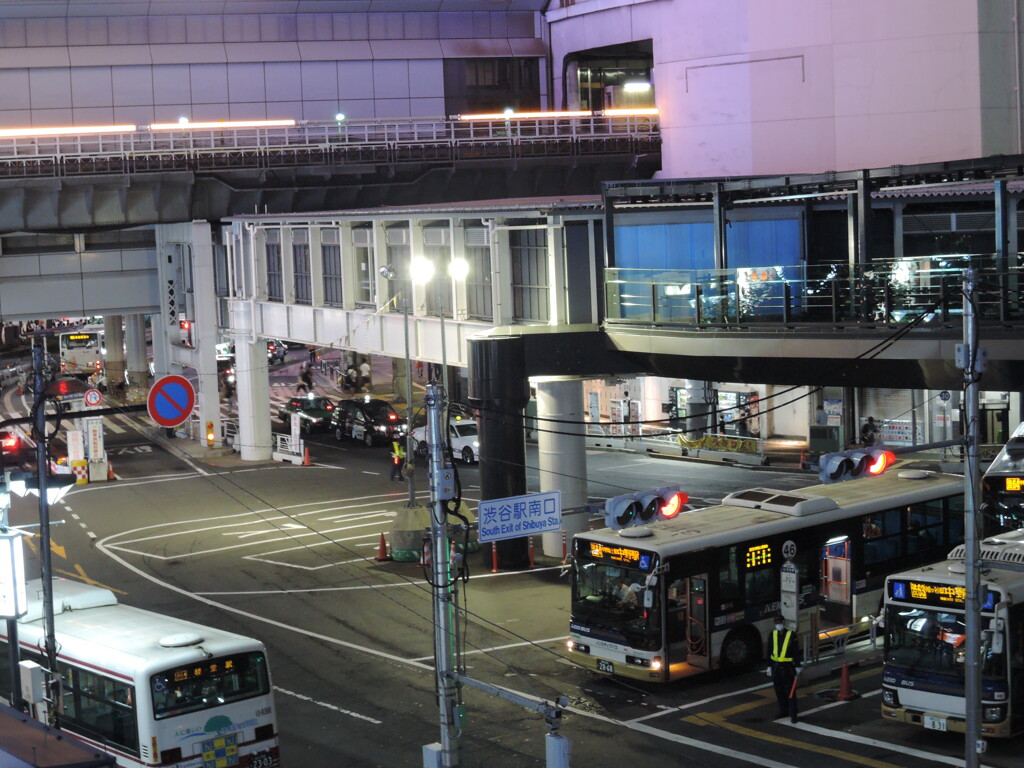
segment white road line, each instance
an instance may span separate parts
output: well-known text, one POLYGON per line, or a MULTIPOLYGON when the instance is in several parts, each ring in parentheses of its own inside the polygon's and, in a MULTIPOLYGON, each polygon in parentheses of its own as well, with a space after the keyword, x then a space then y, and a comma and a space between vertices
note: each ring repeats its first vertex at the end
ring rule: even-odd
POLYGON ((701 707, 707 704, 723 698, 732 698, 772 687, 773 683, 769 682, 737 691, 732 691, 674 707, 663 707, 660 711, 626 721, 628 723, 638 723, 666 715, 671 714, 676 714, 697 707, 701 707))
POLYGON ((375 724, 382 724, 382 721, 348 710, 339 707, 325 702, 319 701, 299 693, 284 689, 275 685, 274 689, 276 692, 291 696, 346 715, 375 724))
MULTIPOLYGON (((556 637, 531 641, 527 641, 485 648, 480 648, 468 651, 463 651, 463 655, 467 656, 475 654, 481 654, 510 649, 519 647, 540 645, 540 644, 560 641, 564 642, 566 639, 566 635, 561 635, 556 637)), ((413 661, 425 661, 434 659, 433 655, 425 657, 418 657, 413 661)))
POLYGON ((910 748, 903 744, 896 744, 868 738, 861 735, 815 726, 803 722, 791 723, 786 717, 775 722, 811 733, 828 737, 886 749, 896 754, 904 754, 930 761, 958 767, 965 767, 965 760, 910 748))
POLYGON ((121 434, 126 433, 128 430, 123 427, 119 424, 111 417, 104 417, 104 428, 112 433, 121 434))
MULTIPOLYGON (((329 534, 361 527, 378 526, 377 522, 352 526, 347 526, 316 531, 305 529, 306 533, 302 533, 295 536, 283 536, 276 539, 246 542, 232 545, 163 555, 130 548, 121 544, 111 544, 110 548, 144 557, 153 558, 166 561, 176 559, 192 558, 197 556, 220 553, 237 549, 263 545, 277 541, 295 541, 302 538, 311 537, 323 537, 325 541, 316 543, 321 545, 326 544, 337 544, 340 540, 328 538, 329 534)), ((305 545, 295 548, 306 548, 305 545)))

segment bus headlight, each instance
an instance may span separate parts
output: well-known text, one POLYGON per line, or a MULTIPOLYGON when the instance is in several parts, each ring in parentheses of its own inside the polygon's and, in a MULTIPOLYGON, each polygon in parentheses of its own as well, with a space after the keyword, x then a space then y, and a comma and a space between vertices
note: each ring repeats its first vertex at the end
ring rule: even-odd
POLYGON ((662 658, 660 657, 655 657, 651 660, 650 667, 652 670, 659 671, 662 669, 663 665, 662 658))
POLYGON ((890 688, 883 688, 882 695, 882 699, 884 704, 889 707, 895 708, 900 706, 899 697, 897 691, 890 688))
POLYGON ((983 709, 983 721, 989 723, 994 723, 1003 721, 1006 716, 1005 711, 1005 707, 1001 706, 985 706, 983 709))
POLYGON ((589 645, 582 644, 570 639, 568 639, 566 644, 569 651, 573 651, 589 655, 590 651, 589 645))

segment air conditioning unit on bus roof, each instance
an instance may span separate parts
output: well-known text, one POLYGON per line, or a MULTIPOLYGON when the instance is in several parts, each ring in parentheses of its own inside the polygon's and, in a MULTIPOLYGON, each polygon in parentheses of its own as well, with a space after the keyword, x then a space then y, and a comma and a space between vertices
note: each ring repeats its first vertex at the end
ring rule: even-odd
POLYGON ((813 496, 792 491, 781 491, 764 488, 754 488, 727 495, 723 500, 723 504, 782 513, 797 517, 828 511, 838 507, 836 501, 829 497, 813 496))

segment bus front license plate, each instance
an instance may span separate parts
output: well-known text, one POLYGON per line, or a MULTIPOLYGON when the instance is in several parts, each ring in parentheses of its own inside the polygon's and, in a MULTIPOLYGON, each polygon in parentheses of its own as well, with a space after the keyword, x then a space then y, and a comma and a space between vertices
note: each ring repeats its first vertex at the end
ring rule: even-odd
POLYGON ((613 665, 612 661, 602 660, 597 660, 597 670, 601 672, 612 673, 614 672, 613 665))
POLYGON ((250 768, 272 768, 274 763, 272 755, 268 752, 263 752, 252 755, 249 764, 250 768))
POLYGON ((923 715, 923 724, 925 729, 947 732, 947 722, 945 718, 941 718, 928 715, 923 715))

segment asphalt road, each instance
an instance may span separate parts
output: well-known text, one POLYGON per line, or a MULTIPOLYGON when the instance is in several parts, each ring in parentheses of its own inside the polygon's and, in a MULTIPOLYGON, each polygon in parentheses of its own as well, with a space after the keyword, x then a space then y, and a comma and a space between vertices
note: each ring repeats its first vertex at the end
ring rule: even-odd
MULTIPOLYGON (((421 766, 421 747, 440 738, 434 686, 430 590, 418 565, 374 561, 380 536, 406 500, 405 485, 389 482, 387 450, 314 438, 312 467, 272 464, 246 465, 232 456, 201 462, 153 443, 137 419, 117 417, 124 432, 107 432, 120 480, 77 487, 53 510, 54 566, 60 576, 108 585, 126 603, 262 638, 268 647, 276 694, 284 766, 421 766)), ((572 666, 562 655, 568 622, 567 584, 556 561, 542 558, 533 571, 491 574, 479 554, 471 558, 472 578, 459 588, 460 625, 468 675, 540 700, 570 697, 562 731, 572 742, 572 765, 667 768, 681 765, 803 767, 848 764, 884 768, 962 764, 962 738, 883 724, 878 713, 879 667, 856 669, 853 680, 861 698, 836 704, 823 697, 836 680, 809 682, 801 691, 802 718, 798 724, 773 720, 775 706, 767 679, 756 671, 730 678, 714 673, 665 687, 623 685, 572 666)), ((679 482, 695 500, 709 503, 740 487, 796 488, 813 482, 813 476, 590 452, 588 466, 594 498, 679 482)), ((494 768, 544 766, 545 724, 538 714, 468 688, 462 739, 463 765, 494 768)), ((1015 744, 992 744, 983 764, 1001 768, 1019 765, 1015 744)), ((34 522, 37 510, 27 500, 17 499, 11 511, 15 524, 34 522)), ((458 465, 470 503, 478 494, 477 468, 458 465)), ((526 461, 535 468, 535 450, 526 461)))

